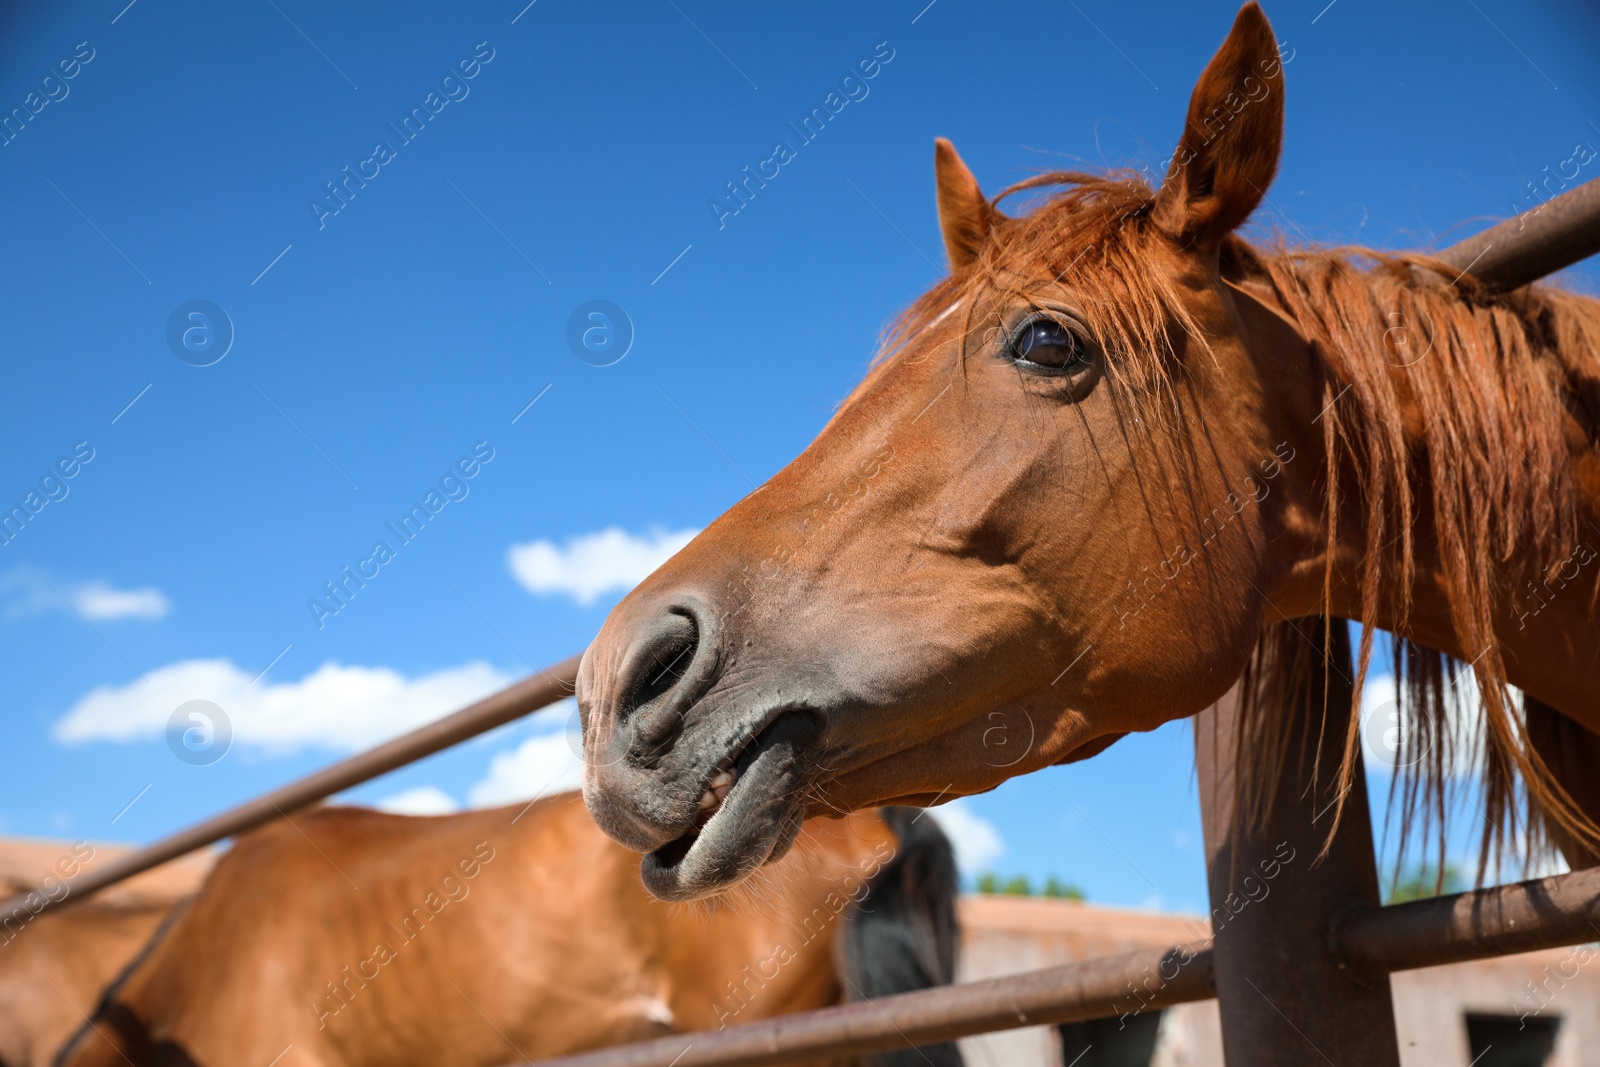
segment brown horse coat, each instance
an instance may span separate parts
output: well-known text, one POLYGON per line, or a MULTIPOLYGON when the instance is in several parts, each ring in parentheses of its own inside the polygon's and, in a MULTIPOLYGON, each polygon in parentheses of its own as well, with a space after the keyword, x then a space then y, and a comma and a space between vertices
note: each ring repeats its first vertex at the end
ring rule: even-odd
POLYGON ((86 1017, 94 1011, 102 989, 133 959, 173 908, 172 902, 147 899, 106 903, 93 901, 42 914, 0 949, 0 1065, 7 1067, 48 1067, 60 1046, 81 1027, 86 1017))
POLYGON ((447 1063, 485 1067, 835 1004, 845 994, 835 961, 836 939, 871 886, 900 856, 897 836, 876 812, 811 823, 793 856, 735 899, 692 906, 663 905, 639 885, 636 857, 601 834, 574 793, 514 807, 429 818, 395 816, 357 808, 321 808, 245 836, 224 856, 194 902, 137 967, 109 990, 98 1013, 61 1058, 70 1067, 190 1063, 213 1067, 398 1067, 447 1063))

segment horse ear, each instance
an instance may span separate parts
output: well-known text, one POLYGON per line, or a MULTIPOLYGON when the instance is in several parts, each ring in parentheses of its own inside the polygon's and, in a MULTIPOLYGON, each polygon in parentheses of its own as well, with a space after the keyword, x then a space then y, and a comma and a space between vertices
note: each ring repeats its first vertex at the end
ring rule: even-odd
POLYGON ((1192 95, 1183 134, 1155 203, 1153 219, 1163 231, 1185 243, 1219 239, 1244 222, 1263 198, 1277 168, 1281 147, 1284 110, 1284 85, 1282 65, 1272 28, 1256 2, 1249 2, 1240 10, 1230 33, 1201 76, 1192 95))
POLYGON ((983 194, 974 176, 947 139, 937 138, 935 158, 938 210, 941 229, 952 270, 959 270, 975 260, 999 214, 983 194))

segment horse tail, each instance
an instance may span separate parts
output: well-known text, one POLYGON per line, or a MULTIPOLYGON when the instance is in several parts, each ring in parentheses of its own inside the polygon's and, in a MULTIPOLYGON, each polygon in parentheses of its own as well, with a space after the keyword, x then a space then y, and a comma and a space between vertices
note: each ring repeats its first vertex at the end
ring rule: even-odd
MULTIPOLYGON (((899 840, 895 853, 872 880, 861 903, 848 915, 843 938, 843 968, 849 999, 865 999, 949 984, 954 980, 959 931, 956 903, 959 887, 953 848, 938 824, 921 809, 886 806, 880 814, 899 840)), ((894 1049, 863 1058, 865 1067, 965 1067, 960 1052, 952 1041, 915 1049, 894 1049)))
POLYGON ((94 1011, 56 1052, 51 1061, 52 1067, 140 1067, 149 1060, 150 1038, 142 1022, 117 998, 137 970, 152 954, 187 910, 194 897, 186 897, 178 902, 162 919, 146 943, 102 991, 94 1011))

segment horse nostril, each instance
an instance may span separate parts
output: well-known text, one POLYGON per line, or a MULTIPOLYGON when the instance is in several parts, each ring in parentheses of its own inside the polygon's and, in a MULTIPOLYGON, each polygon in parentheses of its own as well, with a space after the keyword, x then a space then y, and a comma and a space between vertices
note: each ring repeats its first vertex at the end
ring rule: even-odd
POLYGON ((637 710, 648 705, 673 689, 687 671, 698 645, 699 636, 698 627, 693 619, 685 615, 672 614, 667 617, 666 625, 655 635, 645 655, 640 661, 643 668, 637 677, 634 690, 628 702, 629 710, 637 710))

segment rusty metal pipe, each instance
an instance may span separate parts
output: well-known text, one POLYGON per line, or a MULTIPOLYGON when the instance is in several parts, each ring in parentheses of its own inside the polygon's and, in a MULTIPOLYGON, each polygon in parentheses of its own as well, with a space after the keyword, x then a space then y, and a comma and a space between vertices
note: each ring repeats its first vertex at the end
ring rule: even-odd
MULTIPOLYGON (((1018 975, 932 989, 787 1016, 717 1031, 696 1032, 540 1062, 537 1067, 728 1067, 732 1065, 774 1065, 945 1041, 978 1033, 1120 1015, 1214 997, 1212 952, 1199 944, 1138 951, 1018 975)), ((1600 940, 1600 868, 1383 908, 1371 907, 1345 913, 1329 930, 1335 953, 1345 966, 1375 975, 1600 940)))
POLYGON ((856 1002, 715 1031, 694 1032, 544 1061, 539 1067, 750 1067, 783 1064, 942 1042, 973 1034, 1128 1014, 1211 998, 1211 952, 1197 945, 1140 950, 1026 973, 856 1002))
POLYGON ((1505 291, 1520 287, 1600 252, 1600 179, 1595 179, 1550 199, 1538 207, 1501 222, 1438 253, 1437 258, 1458 272, 1468 273, 1492 288, 1505 291))
POLYGON ((1441 965, 1600 940, 1600 867, 1521 883, 1347 913, 1334 926, 1333 936, 1337 952, 1350 967, 1376 973, 1441 965))

